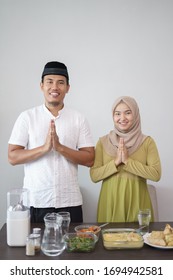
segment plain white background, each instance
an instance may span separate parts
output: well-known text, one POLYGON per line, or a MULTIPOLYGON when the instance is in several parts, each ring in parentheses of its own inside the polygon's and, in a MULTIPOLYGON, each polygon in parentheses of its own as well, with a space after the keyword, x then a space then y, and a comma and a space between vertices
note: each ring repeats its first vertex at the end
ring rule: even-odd
MULTIPOLYGON (((65 100, 67 105, 84 113, 90 124, 95 145, 99 137, 109 132, 114 127, 111 115, 111 108, 115 99, 122 95, 129 95, 135 98, 139 105, 141 114, 143 133, 152 136, 157 144, 162 164, 162 179, 155 184, 157 191, 160 221, 173 221, 173 215, 173 174, 173 119, 172 115, 173 105, 172 100, 173 78, 173 0, 62 0, 32 0, 28 1, 22 0, 0 0, 0 94, 1 98, 0 121, 0 185, 1 189, 0 196, 0 228, 6 220, 6 194, 11 188, 22 187, 23 177, 23 166, 11 166, 8 162, 7 155, 8 141, 14 123, 20 112, 43 103, 44 99, 39 86, 41 74, 44 66, 48 61, 55 60, 62 61, 68 66, 71 88, 65 100)), ((89 169, 85 167, 79 167, 79 179, 84 200, 84 222, 96 222, 97 203, 100 189, 100 183, 95 184, 91 182, 89 175, 89 169)))

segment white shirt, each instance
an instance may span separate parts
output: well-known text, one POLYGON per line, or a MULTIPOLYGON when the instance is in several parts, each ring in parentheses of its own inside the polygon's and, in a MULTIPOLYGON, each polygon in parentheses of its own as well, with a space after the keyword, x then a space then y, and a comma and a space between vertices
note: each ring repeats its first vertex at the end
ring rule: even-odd
MULTIPOLYGON (((56 151, 52 150, 42 157, 29 163, 24 163, 24 182, 23 187, 29 189, 30 193, 30 206, 39 207, 37 208, 53 207, 58 208, 82 205, 82 197, 78 181, 78 166, 72 163, 56 151)), ((75 110, 64 108, 59 112, 59 116, 55 118, 45 106, 46 105, 42 105, 28 110, 20 114, 14 125, 9 141, 9 144, 24 146, 27 149, 32 149, 42 145, 45 143, 49 128, 51 119, 55 119, 56 130, 61 144, 62 144, 76 150, 83 147, 94 147, 93 142, 88 123, 84 116, 75 110)))

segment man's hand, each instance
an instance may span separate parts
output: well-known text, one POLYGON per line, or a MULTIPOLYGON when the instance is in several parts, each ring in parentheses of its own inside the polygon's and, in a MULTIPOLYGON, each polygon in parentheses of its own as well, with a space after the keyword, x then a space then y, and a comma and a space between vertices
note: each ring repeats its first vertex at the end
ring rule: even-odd
POLYGON ((54 120, 51 120, 50 125, 50 126, 47 136, 46 141, 43 147, 44 153, 46 153, 50 151, 52 150, 50 149, 53 149, 57 151, 58 151, 58 147, 60 147, 59 137, 58 136, 56 132, 56 129, 54 120))
POLYGON ((59 138, 56 131, 56 127, 54 121, 55 120, 51 120, 51 134, 52 148, 57 152, 63 156, 68 160, 76 164, 78 164, 90 167, 93 165, 94 161, 94 153, 95 155, 94 147, 85 147, 78 149, 80 150, 75 150, 66 146, 62 145, 59 141, 59 138))
POLYGON ((54 120, 51 120, 51 134, 52 148, 57 151, 59 151, 59 150, 61 147, 61 145, 59 141, 59 138, 56 132, 56 129, 54 120))
POLYGON ((47 135, 45 144, 43 146, 43 151, 45 154, 50 151, 51 151, 52 147, 53 149, 52 133, 52 119, 51 121, 48 133, 47 135))

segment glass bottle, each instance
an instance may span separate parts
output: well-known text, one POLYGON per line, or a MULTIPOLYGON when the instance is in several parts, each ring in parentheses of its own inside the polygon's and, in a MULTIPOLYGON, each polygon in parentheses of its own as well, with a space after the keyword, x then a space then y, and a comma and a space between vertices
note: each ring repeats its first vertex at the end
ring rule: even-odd
POLYGON ((57 256, 61 254, 64 250, 65 249, 65 245, 62 234, 62 217, 56 213, 52 212, 54 213, 49 213, 44 217, 45 227, 42 241, 41 245, 41 249, 44 254, 48 256, 57 256))
POLYGON ((33 228, 33 235, 35 239, 34 241, 35 247, 35 251, 36 253, 40 251, 41 247, 41 228, 33 228))
POLYGON ((30 256, 34 256, 35 254, 35 238, 33 234, 30 234, 26 239, 26 255, 30 256))

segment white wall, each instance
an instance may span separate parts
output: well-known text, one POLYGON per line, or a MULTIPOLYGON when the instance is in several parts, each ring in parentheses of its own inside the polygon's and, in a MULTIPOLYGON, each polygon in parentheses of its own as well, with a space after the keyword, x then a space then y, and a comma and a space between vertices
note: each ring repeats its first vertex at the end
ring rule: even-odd
MULTIPOLYGON (((162 163, 162 178, 159 183, 154 183, 157 187, 160 220, 173 220, 173 190, 172 186, 173 178, 173 137, 172 112, 173 42, 173 0, 62 0, 32 0, 28 1, 22 0, 0 0, 0 88, 1 103, 0 116, 0 146, 1 150, 0 163, 1 188, 0 203, 0 227, 6 220, 6 193, 11 188, 22 186, 23 176, 23 166, 10 166, 7 160, 7 153, 8 141, 12 127, 19 113, 28 108, 41 104, 43 100, 42 94, 39 88, 40 77, 44 64, 51 60, 58 60, 67 64, 70 76, 71 89, 66 99, 66 104, 84 113, 89 120, 95 144, 99 136, 103 135, 113 128, 113 124, 111 116, 111 108, 115 99, 121 95, 129 95, 135 98, 140 106, 143 132, 153 137, 157 143, 162 163)), ((100 184, 91 183, 88 167, 79 167, 79 178, 84 198, 84 221, 89 222, 95 221, 98 196, 100 189, 100 184)))

